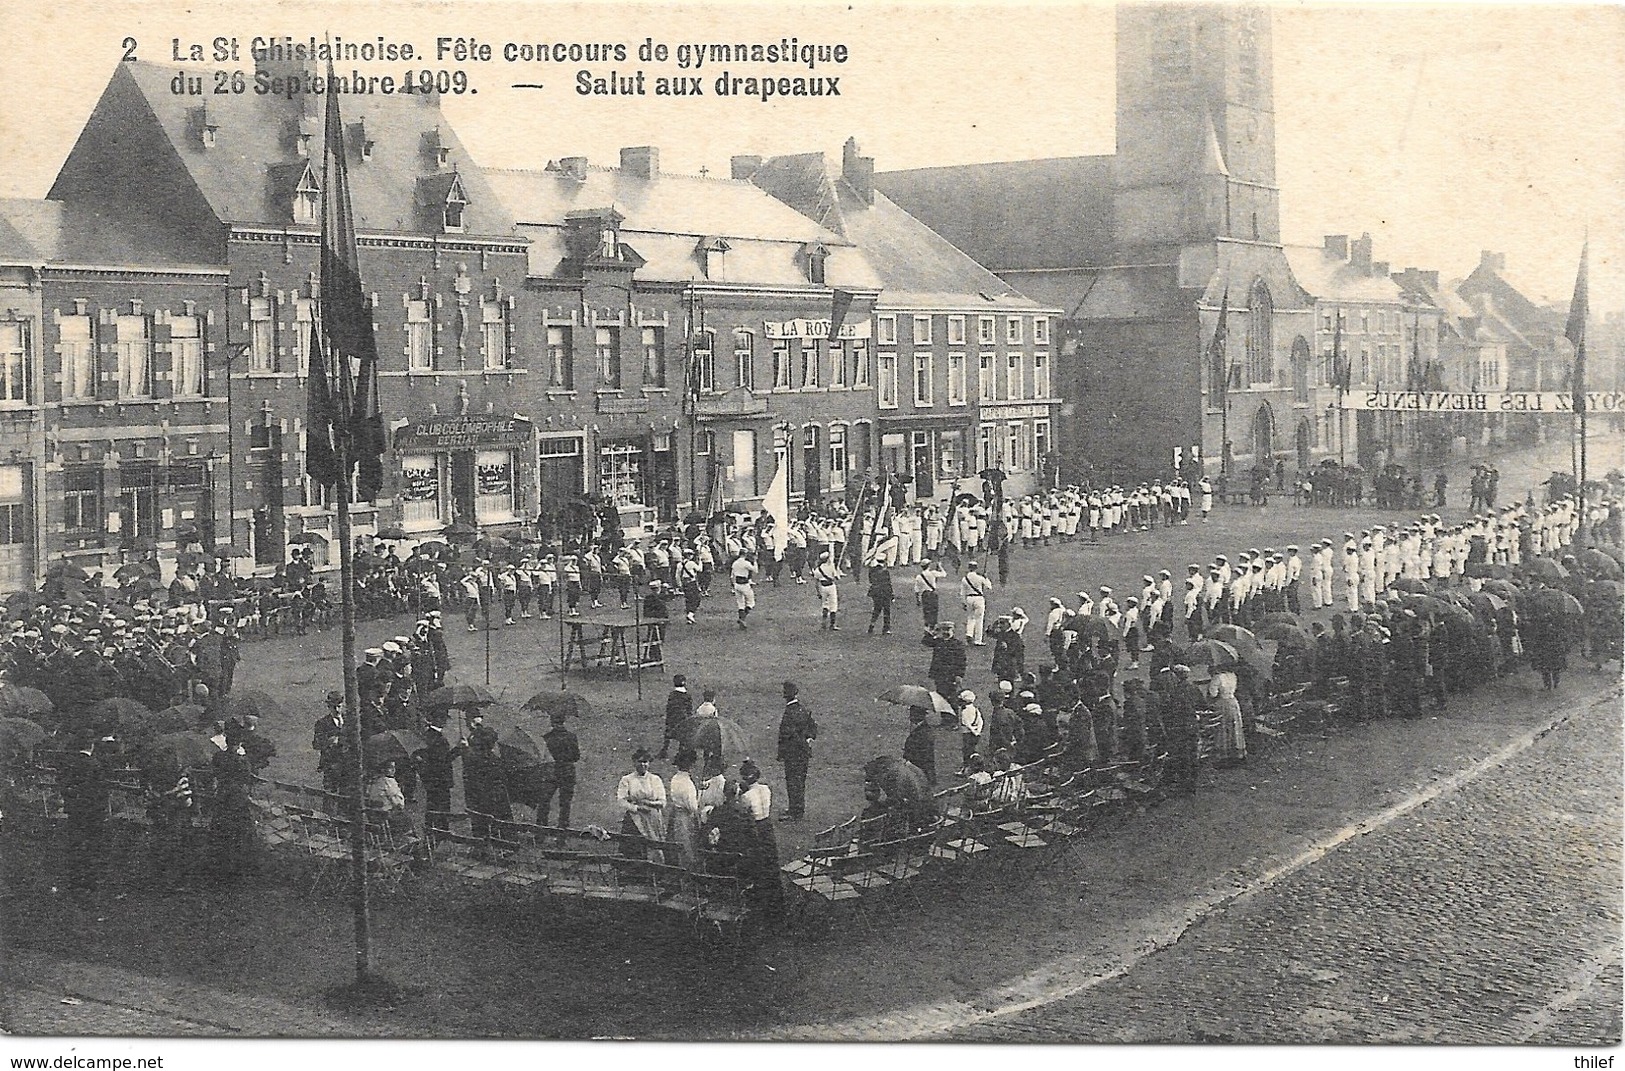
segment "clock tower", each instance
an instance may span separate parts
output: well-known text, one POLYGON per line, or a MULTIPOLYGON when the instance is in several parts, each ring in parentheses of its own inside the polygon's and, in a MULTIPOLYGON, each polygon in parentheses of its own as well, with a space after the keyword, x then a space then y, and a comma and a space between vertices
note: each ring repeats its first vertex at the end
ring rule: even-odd
POLYGON ((1118 7, 1116 150, 1114 165, 1114 245, 1133 262, 1169 258, 1180 247, 1225 238, 1276 245, 1280 243, 1278 189, 1276 185, 1271 43, 1269 15, 1260 8, 1228 4, 1143 4, 1118 7))

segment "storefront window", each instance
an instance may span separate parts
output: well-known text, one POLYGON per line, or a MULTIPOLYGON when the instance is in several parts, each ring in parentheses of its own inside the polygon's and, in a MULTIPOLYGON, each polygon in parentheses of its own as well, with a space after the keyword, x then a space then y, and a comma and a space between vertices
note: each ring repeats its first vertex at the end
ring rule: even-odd
POLYGON ((943 478, 955 478, 963 473, 964 447, 963 431, 955 430, 944 430, 938 436, 938 473, 943 478))
POLYGON ((490 523, 512 519, 514 515, 514 469, 512 452, 504 450, 482 450, 477 453, 475 461, 475 506, 477 523, 490 523))
POLYGON ((402 458, 402 480, 403 522, 405 526, 423 529, 439 527, 442 523, 442 486, 440 460, 437 455, 416 455, 402 458))
POLYGON ((600 447, 599 474, 599 492, 618 507, 640 505, 645 502, 644 485, 644 449, 638 442, 610 442, 600 447))
POLYGON ((753 429, 736 429, 733 433, 732 476, 730 498, 734 499, 755 498, 758 494, 755 460, 756 434, 753 429))

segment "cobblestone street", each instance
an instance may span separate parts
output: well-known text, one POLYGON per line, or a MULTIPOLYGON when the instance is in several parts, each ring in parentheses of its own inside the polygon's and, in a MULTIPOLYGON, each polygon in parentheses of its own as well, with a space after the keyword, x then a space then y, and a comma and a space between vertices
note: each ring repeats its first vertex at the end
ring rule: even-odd
POLYGON ((1124 972, 1069 999, 956 1032, 954 1040, 1285 1043, 1618 1044, 1621 1036, 1621 845, 1620 726, 1616 696, 1589 706, 1502 765, 1342 846, 1312 865, 1212 913, 1173 944, 1124 972))

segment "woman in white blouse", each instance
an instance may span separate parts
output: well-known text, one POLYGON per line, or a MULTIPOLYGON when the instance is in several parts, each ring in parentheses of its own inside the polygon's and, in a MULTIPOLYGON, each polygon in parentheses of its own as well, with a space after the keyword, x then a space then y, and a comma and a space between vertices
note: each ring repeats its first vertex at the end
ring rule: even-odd
POLYGON ((680 859, 670 860, 694 871, 699 868, 701 809, 700 793, 691 772, 697 757, 692 748, 684 747, 678 751, 674 761, 677 771, 671 778, 667 795, 666 818, 669 839, 678 845, 680 859))
POLYGON ((640 748, 634 755, 634 771, 621 778, 616 791, 616 798, 622 812, 622 832, 658 842, 666 839, 665 820, 666 788, 660 777, 650 772, 651 755, 647 749, 640 748))

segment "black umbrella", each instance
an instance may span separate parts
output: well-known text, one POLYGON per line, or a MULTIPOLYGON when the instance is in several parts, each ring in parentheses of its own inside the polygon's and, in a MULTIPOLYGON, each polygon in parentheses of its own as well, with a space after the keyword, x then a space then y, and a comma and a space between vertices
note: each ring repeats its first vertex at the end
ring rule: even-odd
POLYGON ((401 528, 397 526, 388 526, 378 530, 375 534, 374 538, 378 540, 387 541, 399 541, 409 538, 408 534, 401 528))
POLYGON ((288 539, 288 544, 317 544, 326 545, 331 541, 322 533, 311 530, 306 530, 288 539))
POLYGON ((240 722, 247 716, 251 715, 262 718, 271 719, 280 717, 282 709, 279 701, 265 692, 254 690, 235 690, 220 704, 222 716, 229 719, 234 718, 240 722))
POLYGON ((563 691, 547 691, 534 695, 523 704, 522 709, 548 715, 560 713, 573 717, 590 716, 593 712, 591 706, 584 696, 577 692, 563 691))
POLYGON ((424 747, 422 739, 403 730, 390 729, 371 735, 363 740, 363 757, 369 765, 376 767, 391 761, 399 762, 408 759, 410 755, 424 747))
POLYGON ((526 726, 516 726, 503 730, 498 739, 501 755, 509 764, 523 768, 537 766, 554 761, 543 734, 539 731, 526 726))
POLYGON ((439 709, 455 709, 478 708, 495 702, 496 698, 489 690, 478 684, 453 683, 430 692, 425 698, 432 707, 439 709))

